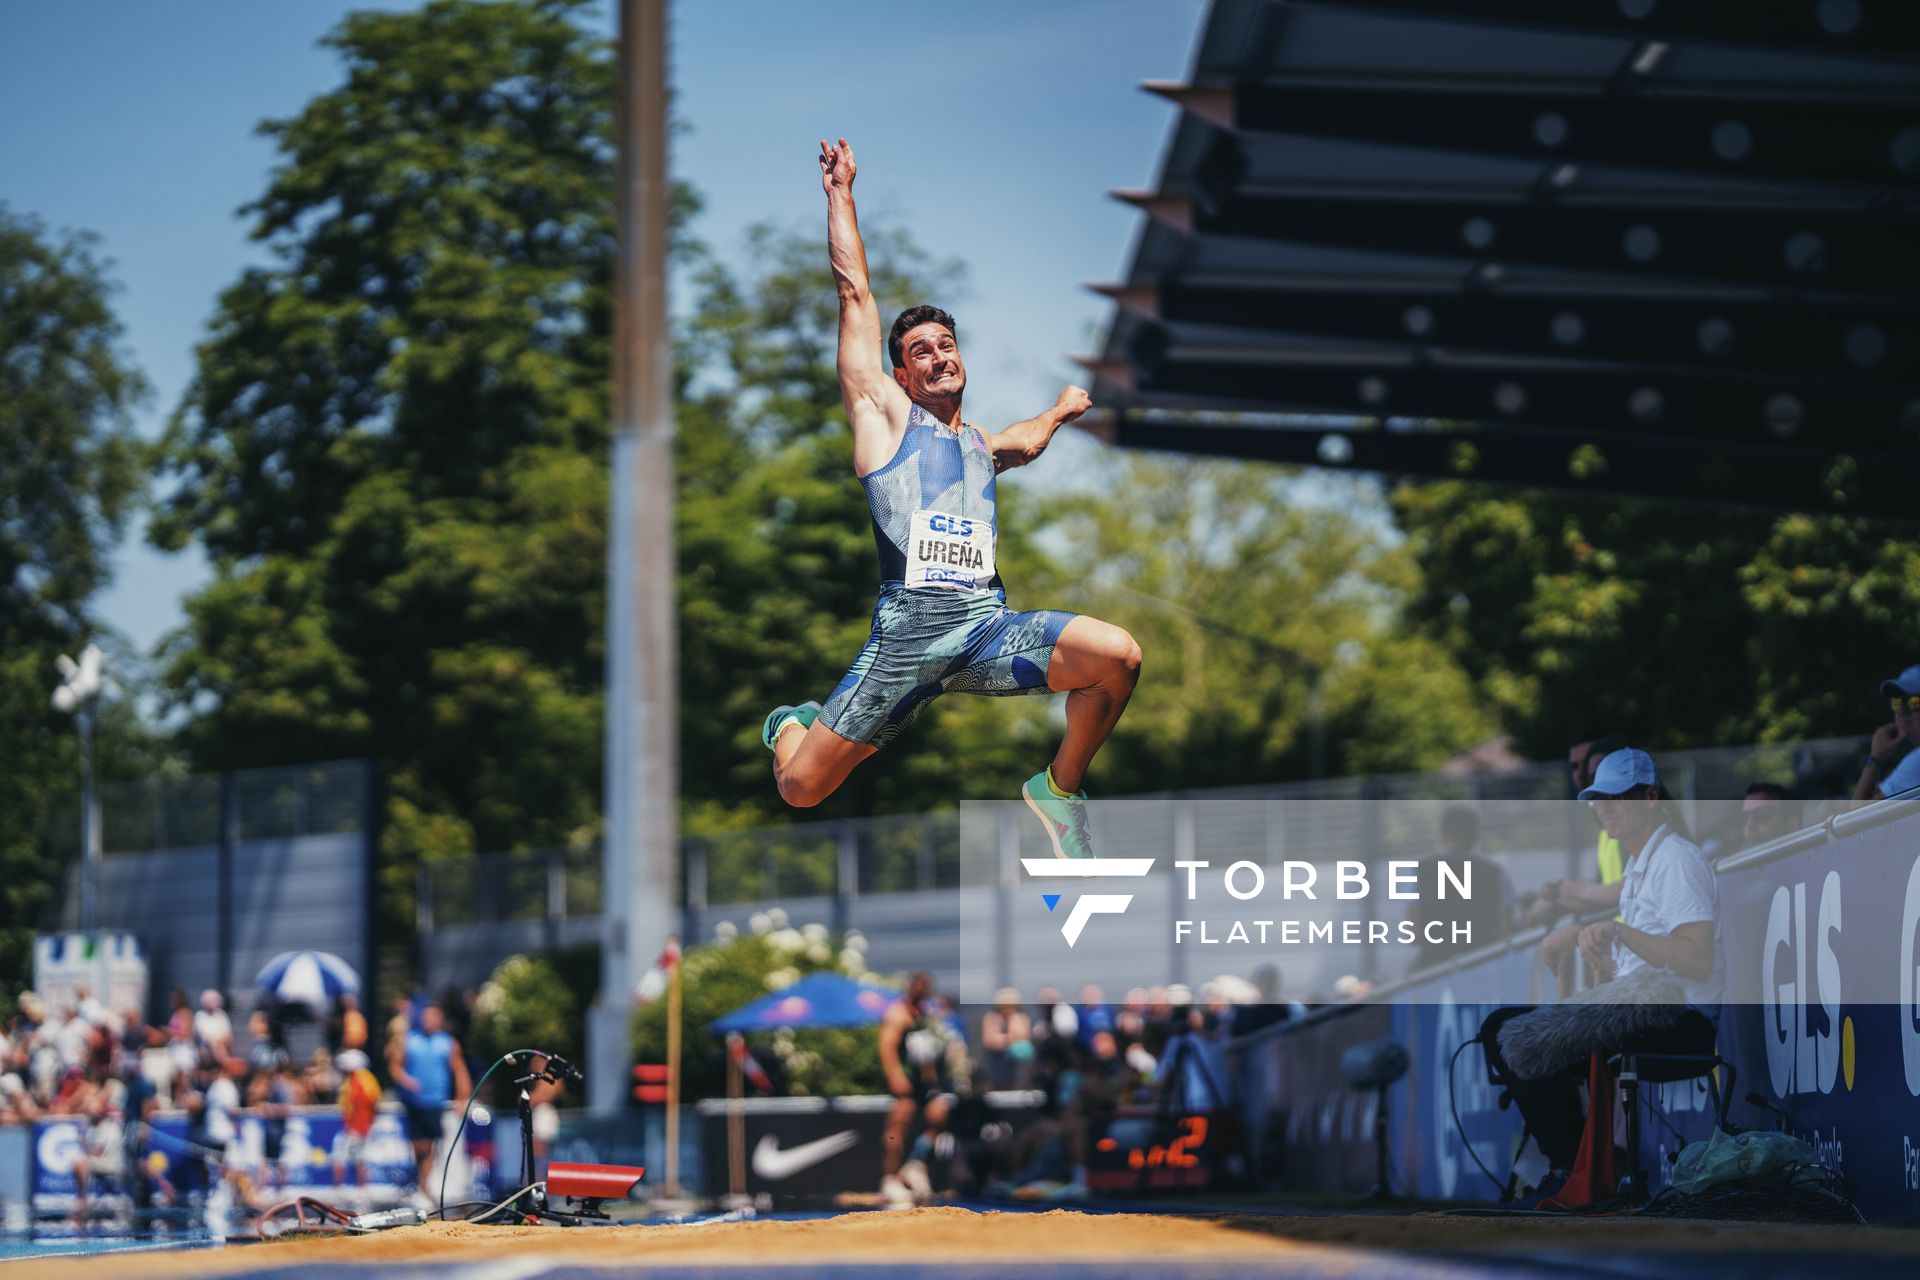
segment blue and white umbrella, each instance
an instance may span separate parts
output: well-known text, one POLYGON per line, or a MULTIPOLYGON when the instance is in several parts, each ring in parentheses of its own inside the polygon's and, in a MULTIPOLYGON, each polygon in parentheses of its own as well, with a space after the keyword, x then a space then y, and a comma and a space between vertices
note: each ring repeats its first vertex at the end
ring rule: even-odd
POLYGON ((258 974, 257 985, 260 992, 283 1004, 302 1004, 321 1014, 327 1013, 338 996, 343 993, 359 994, 360 980, 353 968, 335 954, 310 950, 298 950, 283 953, 270 960, 258 974))

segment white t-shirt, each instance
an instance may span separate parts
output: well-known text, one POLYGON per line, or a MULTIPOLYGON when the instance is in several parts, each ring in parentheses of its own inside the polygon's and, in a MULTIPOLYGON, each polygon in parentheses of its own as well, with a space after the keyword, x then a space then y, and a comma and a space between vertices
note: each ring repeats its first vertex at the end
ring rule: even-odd
MULTIPOLYGON (((1662 824, 1649 838, 1642 851, 1625 864, 1619 909, 1624 925, 1653 935, 1666 936, 1682 925, 1704 921, 1714 924, 1713 971, 1703 983, 1683 979, 1688 1004, 1710 1006, 1719 1004, 1726 972, 1723 933, 1717 926, 1718 906, 1717 877, 1699 848, 1662 824)), ((1613 950, 1617 978, 1650 967, 1649 963, 1619 940, 1613 950)))
POLYGON ((208 1138, 216 1145, 223 1147, 235 1140, 238 1134, 233 1113, 239 1109, 241 1100, 237 1085, 232 1079, 223 1075, 208 1086, 204 1096, 205 1110, 204 1121, 208 1138))
POLYGON ((195 1037, 203 1045, 211 1047, 229 1045, 233 1037, 231 1022, 224 1010, 218 1009, 209 1010, 203 1009, 195 1013, 193 1023, 195 1037))

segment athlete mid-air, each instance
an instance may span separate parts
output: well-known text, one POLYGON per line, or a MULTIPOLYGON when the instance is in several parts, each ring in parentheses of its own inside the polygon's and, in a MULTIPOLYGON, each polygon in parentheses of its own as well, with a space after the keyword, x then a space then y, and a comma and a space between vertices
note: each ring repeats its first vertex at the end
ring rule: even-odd
POLYGON ((1056 857, 1092 857, 1082 785, 1088 765, 1117 722, 1137 681, 1142 652, 1126 630, 1092 618, 1053 610, 1011 612, 995 564, 995 475, 1038 458, 1058 429, 1091 407, 1085 391, 1069 386, 1048 411, 990 437, 960 417, 966 377, 951 316, 932 306, 911 307, 896 319, 886 339, 892 375, 881 364, 882 333, 851 192, 857 168, 851 149, 844 140, 821 144, 822 183, 828 200, 828 244, 839 297, 838 372, 853 439, 854 469, 869 498, 882 579, 868 641, 827 701, 775 708, 763 729, 781 796, 795 807, 814 806, 838 788, 855 766, 894 738, 931 700, 948 690, 988 695, 1066 692, 1066 733, 1050 765, 1023 785, 1023 799, 1044 823, 1056 857))

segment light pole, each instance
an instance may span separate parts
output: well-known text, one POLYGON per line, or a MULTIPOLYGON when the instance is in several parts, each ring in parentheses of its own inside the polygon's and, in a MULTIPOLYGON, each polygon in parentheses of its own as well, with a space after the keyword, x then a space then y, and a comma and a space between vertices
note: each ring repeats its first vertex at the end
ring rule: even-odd
POLYGON ((81 738, 82 802, 82 893, 80 925, 83 931, 91 932, 95 926, 98 869, 103 850, 93 773, 94 706, 105 681, 105 656, 99 648, 89 642, 77 662, 62 653, 55 660, 63 680, 51 696, 54 708, 77 716, 81 738))
POLYGON ((615 319, 615 416, 611 455, 604 796, 602 982, 589 1030, 588 1105, 599 1114, 620 1109, 630 1088, 629 1036, 635 983, 644 967, 678 928, 675 598, 672 366, 667 301, 668 212, 667 0, 621 0, 618 261, 615 319))

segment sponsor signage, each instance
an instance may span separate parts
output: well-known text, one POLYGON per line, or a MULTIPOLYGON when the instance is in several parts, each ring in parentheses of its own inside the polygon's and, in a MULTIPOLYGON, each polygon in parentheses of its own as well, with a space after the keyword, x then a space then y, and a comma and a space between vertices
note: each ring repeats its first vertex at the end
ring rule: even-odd
MULTIPOLYGON (((1920 1216, 1920 815, 1912 815, 1793 855, 1720 873, 1721 918, 1729 972, 1717 1048, 1736 1068, 1729 1119, 1746 1128, 1773 1128, 1778 1117, 1745 1101, 1754 1090, 1787 1114, 1789 1127, 1846 1176, 1851 1194, 1870 1219, 1920 1216)), ((1469 1002, 1461 992, 1540 990, 1545 976, 1529 948, 1489 956, 1397 991, 1392 1005, 1339 1010, 1238 1049, 1242 1099, 1263 1098, 1274 1115, 1248 1121, 1254 1161, 1270 1185, 1363 1192, 1371 1185, 1371 1167, 1356 1160, 1356 1134, 1340 1122, 1344 1096, 1359 1099, 1323 1068, 1344 1045, 1388 1033, 1408 1047, 1413 1066, 1389 1092, 1391 1151, 1405 1192, 1424 1197, 1491 1201, 1499 1192, 1472 1157, 1506 1179, 1522 1127, 1516 1110, 1500 1108, 1477 1045, 1461 1053, 1449 1081, 1448 1063, 1496 1005, 1469 1002)), ((1643 1117, 1640 1163, 1655 1190, 1668 1185, 1679 1142, 1706 1138, 1714 1118, 1703 1082, 1643 1085, 1641 1102, 1664 1118, 1643 1117)))
MULTIPOLYGON (((285 1118, 275 1178, 271 1179, 265 1154, 267 1131, 263 1118, 243 1111, 235 1116, 237 1137, 218 1155, 204 1149, 205 1133, 191 1131, 184 1113, 160 1113, 151 1124, 153 1132, 138 1152, 143 1176, 167 1182, 178 1194, 206 1191, 218 1175, 208 1161, 239 1171, 257 1185, 274 1182, 293 1192, 334 1185, 334 1162, 344 1159, 343 1121, 337 1110, 297 1107, 285 1118)), ((87 1159, 87 1124, 82 1117, 43 1117, 33 1124, 30 1185, 35 1212, 62 1212, 71 1206, 78 1187, 77 1167, 87 1159)), ((402 1111, 381 1109, 363 1151, 368 1190, 397 1197, 412 1190, 415 1174, 402 1111)), ((491 1126, 470 1121, 449 1175, 448 1200, 493 1196, 491 1126)), ((108 1204, 124 1201, 129 1187, 95 1179, 89 1190, 92 1199, 108 1204)), ((343 1169, 346 1184, 355 1182, 351 1168, 343 1169)), ((458 1113, 450 1113, 449 1134, 458 1122, 458 1113)))

